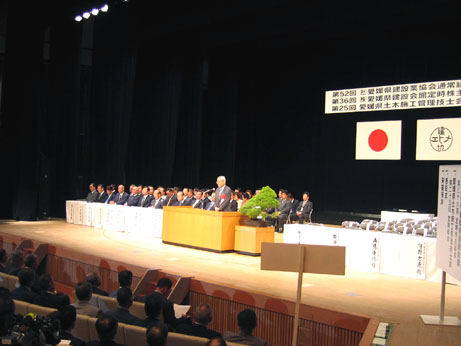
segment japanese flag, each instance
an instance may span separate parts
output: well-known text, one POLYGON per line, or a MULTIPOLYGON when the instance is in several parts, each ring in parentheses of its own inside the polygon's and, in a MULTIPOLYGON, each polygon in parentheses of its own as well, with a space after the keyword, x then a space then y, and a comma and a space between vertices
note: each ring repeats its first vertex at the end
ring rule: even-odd
POLYGON ((447 118, 443 119, 417 120, 417 126, 416 160, 461 160, 461 118, 447 118))
POLYGON ((356 160, 400 160, 401 156, 401 121, 381 121, 379 122, 357 122, 356 141, 356 160))

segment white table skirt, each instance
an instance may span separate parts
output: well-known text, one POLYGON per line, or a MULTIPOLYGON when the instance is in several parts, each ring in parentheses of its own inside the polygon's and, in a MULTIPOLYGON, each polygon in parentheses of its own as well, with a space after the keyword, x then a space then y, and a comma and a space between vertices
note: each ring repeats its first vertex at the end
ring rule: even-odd
POLYGON ((381 221, 398 221, 398 222, 404 219, 413 219, 417 221, 422 220, 426 220, 434 217, 434 214, 418 213, 403 212, 391 211, 381 211, 381 221))
POLYGON ((84 201, 66 201, 66 221, 70 223, 82 225, 114 231, 124 231, 130 233, 142 234, 142 235, 161 238, 162 236, 163 210, 150 208, 130 207, 117 205, 113 205, 101 203, 88 203, 84 201))
MULTIPOLYGON (((338 228, 316 225, 286 224, 284 230, 284 242, 319 245, 333 245, 346 247, 346 266, 356 271, 377 272, 399 276, 422 279, 433 281, 441 281, 441 270, 435 264, 436 238, 430 238, 418 236, 393 234, 369 231, 338 228)), ((447 275, 447 282, 461 284, 460 282, 447 275)))

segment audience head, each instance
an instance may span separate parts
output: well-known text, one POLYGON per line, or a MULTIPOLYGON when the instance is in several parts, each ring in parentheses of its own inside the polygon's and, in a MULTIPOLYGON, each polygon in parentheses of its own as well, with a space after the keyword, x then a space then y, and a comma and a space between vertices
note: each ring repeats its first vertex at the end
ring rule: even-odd
POLYGON ((76 297, 77 295, 78 300, 83 301, 88 301, 91 299, 92 295, 92 287, 90 283, 86 282, 81 282, 79 283, 78 283, 75 289, 76 297))
POLYGON ((18 274, 18 276, 19 282, 21 286, 31 287, 33 283, 34 279, 35 276, 33 271, 31 269, 27 268, 23 268, 18 274))
POLYGON ((0 336, 6 336, 14 324, 15 320, 14 314, 15 308, 14 302, 11 296, 1 291, 0 296, 0 336))
POLYGON ((59 319, 61 328, 61 330, 68 331, 72 330, 74 328, 77 314, 76 309, 74 306, 70 305, 66 305, 61 307, 60 307, 57 312, 50 314, 51 315, 57 313, 55 316, 59 319))
POLYGON ((118 279, 120 287, 131 287, 132 281, 132 272, 128 270, 123 270, 125 271, 120 271, 118 274, 118 279))
POLYGON ((126 287, 122 287, 118 289, 117 294, 117 300, 120 306, 127 309, 131 307, 132 303, 132 293, 130 288, 126 287))
POLYGON ((170 291, 172 287, 172 281, 167 277, 163 277, 157 282, 157 286, 156 290, 162 293, 162 295, 167 296, 170 291))
POLYGON ((152 186, 148 186, 148 194, 153 195, 154 191, 154 187, 152 186))
POLYGON ((137 192, 135 193, 140 194, 141 194, 143 189, 143 186, 142 185, 138 185, 137 188, 137 192))
POLYGON ((294 199, 294 198, 291 193, 288 193, 287 198, 291 201, 295 200, 294 199))
POLYGON ((148 345, 151 346, 165 346, 167 343, 168 332, 167 328, 164 324, 159 321, 156 321, 147 329, 146 334, 146 340, 148 345))
POLYGON ((163 186, 158 186, 158 188, 157 188, 159 191, 161 196, 165 195, 165 190, 163 186))
POLYGON ((197 192, 196 190, 195 197, 197 199, 202 199, 202 192, 203 191, 199 190, 197 192))
POLYGON ((178 191, 177 196, 177 198, 179 202, 183 201, 184 197, 184 195, 182 191, 178 191))
POLYGON ((278 192, 278 198, 282 198, 282 191, 284 190, 280 189, 278 192))
POLYGON ((53 291, 55 290, 54 285, 53 279, 52 279, 51 275, 46 273, 46 274, 41 275, 39 279, 39 286, 42 292, 43 291, 53 291))
POLYGON ((281 198, 283 199, 287 199, 288 195, 288 191, 284 189, 282 189, 281 192, 281 198))
POLYGON ((159 294, 153 294, 149 296, 148 296, 145 303, 145 310, 146 316, 152 319, 158 318, 162 310, 163 299, 162 298, 159 294))
POLYGON ((211 195, 211 201, 214 202, 215 202, 215 199, 216 195, 214 191, 211 195))
POLYGON ((223 338, 215 338, 210 340, 209 340, 206 345, 207 346, 227 346, 227 344, 223 338))
POLYGON ((153 195, 155 199, 159 199, 160 197, 160 193, 158 189, 156 189, 155 191, 154 189, 153 195))
POLYGON ((251 199, 252 194, 252 190, 250 189, 248 189, 245 191, 250 197, 251 199))
POLYGON ((305 201, 309 200, 310 196, 309 192, 303 192, 303 200, 305 201))
POLYGON ((22 250, 20 250, 18 249, 10 255, 10 261, 13 265, 18 267, 22 267, 24 263, 24 258, 22 250))
POLYGON ((166 193, 168 197, 171 197, 174 193, 174 192, 173 188, 169 187, 168 189, 167 187, 166 193))
POLYGON ((6 250, 2 248, 1 250, 0 248, 0 263, 5 264, 6 264, 8 260, 8 256, 6 250))
POLYGON ((120 194, 124 192, 125 188, 124 185, 119 185, 118 187, 118 191, 120 194))
POLYGON ((96 184, 94 183, 90 183, 89 185, 89 189, 92 193, 95 189, 96 191, 96 184))
POLYGON ((136 185, 135 184, 131 184, 129 190, 130 194, 135 194, 136 191, 135 190, 136 185))
POLYGON ((105 314, 101 314, 98 318, 95 324, 96 328, 100 341, 109 341, 113 340, 117 332, 118 324, 117 320, 113 317, 105 314))
POLYGON ((97 190, 99 193, 103 193, 105 189, 104 190, 104 185, 102 184, 98 184, 97 189, 97 190))
POLYGON ((147 196, 149 191, 149 188, 146 186, 142 188, 142 194, 145 196, 147 196))
POLYGON ((250 199, 250 197, 248 193, 246 192, 244 193, 243 193, 242 197, 245 202, 246 200, 250 199))
POLYGON ((206 326, 207 324, 211 322, 212 318, 212 309, 210 305, 206 304, 200 304, 197 308, 195 314, 195 322, 202 325, 206 326))
POLYGON ((188 196, 189 188, 185 187, 182 191, 184 196, 188 196))
POLYGON ((241 330, 251 334, 251 333, 256 327, 257 323, 257 319, 256 315, 254 311, 250 309, 248 309, 241 311, 238 315, 238 323, 239 327, 241 330))
POLYGON ((25 259, 25 266, 31 269, 36 269, 37 263, 37 256, 34 254, 28 254, 25 259))
POLYGON ((99 287, 101 284, 101 280, 99 275, 97 272, 93 272, 93 273, 87 275, 86 277, 86 281, 91 284, 91 285, 95 287, 99 287))

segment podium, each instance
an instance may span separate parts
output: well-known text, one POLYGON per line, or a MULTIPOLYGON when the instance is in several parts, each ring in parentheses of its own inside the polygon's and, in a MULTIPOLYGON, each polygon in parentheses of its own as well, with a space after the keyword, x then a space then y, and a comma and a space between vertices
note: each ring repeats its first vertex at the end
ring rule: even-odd
POLYGON ((241 220, 245 217, 238 212, 223 212, 209 211, 201 209, 195 209, 191 207, 175 207, 169 206, 163 208, 163 226, 162 239, 163 243, 188 247, 221 253, 234 251, 235 230, 235 226, 240 224, 241 220))

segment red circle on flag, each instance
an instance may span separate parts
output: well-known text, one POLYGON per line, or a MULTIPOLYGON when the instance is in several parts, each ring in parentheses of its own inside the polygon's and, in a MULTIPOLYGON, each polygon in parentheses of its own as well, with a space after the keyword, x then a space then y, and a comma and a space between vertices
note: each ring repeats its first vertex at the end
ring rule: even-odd
POLYGON ((379 152, 383 150, 387 147, 388 141, 388 137, 385 131, 381 130, 382 129, 377 129, 370 133, 368 140, 368 143, 371 149, 376 152, 379 152))

